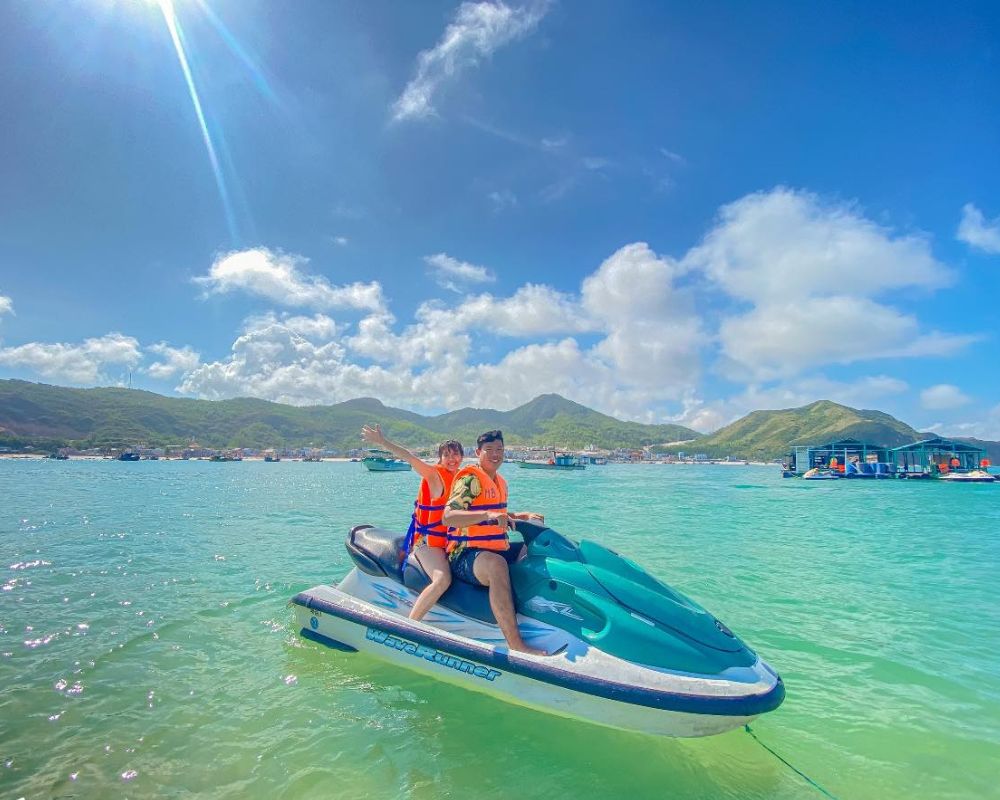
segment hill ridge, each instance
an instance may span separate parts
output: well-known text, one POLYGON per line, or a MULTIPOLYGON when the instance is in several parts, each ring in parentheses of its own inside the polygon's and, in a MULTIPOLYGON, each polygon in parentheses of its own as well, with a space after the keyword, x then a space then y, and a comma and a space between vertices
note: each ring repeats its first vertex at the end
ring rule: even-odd
POLYGON ((701 434, 679 425, 653 425, 617 420, 555 394, 541 395, 510 411, 465 408, 430 417, 384 405, 377 397, 358 397, 330 405, 292 406, 256 398, 209 400, 163 396, 153 392, 115 387, 93 388, 62 387, 13 379, 0 380, 0 445, 31 443, 41 446, 129 446, 141 442, 152 446, 180 445, 195 441, 206 447, 328 447, 345 450, 359 446, 362 424, 380 422, 388 435, 410 446, 431 447, 443 438, 457 438, 470 445, 483 430, 501 427, 510 444, 535 444, 578 449, 590 444, 600 447, 640 447, 701 434))

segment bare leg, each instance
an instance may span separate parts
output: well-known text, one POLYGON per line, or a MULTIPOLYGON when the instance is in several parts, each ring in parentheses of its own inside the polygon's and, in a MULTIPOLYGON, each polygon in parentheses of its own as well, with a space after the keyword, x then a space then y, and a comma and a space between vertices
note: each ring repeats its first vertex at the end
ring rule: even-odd
POLYGON ((421 592, 414 604, 409 616, 413 620, 421 620, 450 586, 452 579, 450 565, 444 550, 440 548, 425 546, 421 546, 414 554, 420 565, 431 579, 431 583, 421 592))
POLYGON ((547 655, 545 651, 530 647, 522 639, 516 620, 507 562, 502 556, 491 552, 484 552, 476 557, 473 566, 474 575, 480 582, 488 587, 491 608, 511 650, 519 651, 537 655, 547 655))

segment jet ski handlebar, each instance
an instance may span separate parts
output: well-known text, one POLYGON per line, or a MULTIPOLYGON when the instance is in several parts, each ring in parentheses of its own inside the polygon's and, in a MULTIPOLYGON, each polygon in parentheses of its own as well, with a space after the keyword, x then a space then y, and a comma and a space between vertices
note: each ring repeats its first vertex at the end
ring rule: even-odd
POLYGON ((530 545, 534 540, 546 530, 550 530, 546 525, 535 522, 524 520, 515 520, 511 520, 513 530, 521 534, 526 545, 530 545))

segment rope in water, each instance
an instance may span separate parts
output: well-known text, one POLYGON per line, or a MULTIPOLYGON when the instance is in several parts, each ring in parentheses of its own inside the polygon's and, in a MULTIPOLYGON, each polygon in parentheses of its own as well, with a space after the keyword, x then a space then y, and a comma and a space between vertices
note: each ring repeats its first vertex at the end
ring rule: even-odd
POLYGON ((745 731, 767 751, 801 777, 808 783, 824 795, 832 800, 838 800, 838 798, 814 780, 793 765, 767 745, 759 739, 752 729, 750 725, 746 723, 745 731))

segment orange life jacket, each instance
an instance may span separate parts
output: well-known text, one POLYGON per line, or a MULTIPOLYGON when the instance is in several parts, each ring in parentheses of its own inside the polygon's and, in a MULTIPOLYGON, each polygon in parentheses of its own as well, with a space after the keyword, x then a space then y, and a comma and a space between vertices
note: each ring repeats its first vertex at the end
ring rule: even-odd
POLYGON ((414 506, 414 510, 405 543, 405 548, 407 553, 425 540, 429 547, 445 548, 447 541, 446 536, 448 528, 441 523, 443 512, 450 493, 455 474, 446 469, 443 465, 438 464, 434 466, 443 484, 443 494, 433 497, 427 479, 422 479, 414 506))
POLYGON ((960 461, 957 457, 953 457, 950 461, 950 467, 954 469, 958 468, 960 465, 960 461))
MULTIPOLYGON (((509 547, 506 530, 501 528, 495 520, 474 523, 467 528, 449 529, 447 551, 451 552, 462 542, 468 547, 505 552, 509 547)), ((495 510, 505 512, 507 508, 507 483, 498 473, 493 480, 479 465, 469 465, 460 470, 455 476, 456 481, 468 475, 474 475, 480 483, 481 493, 473 499, 468 510, 473 511, 495 510)))

